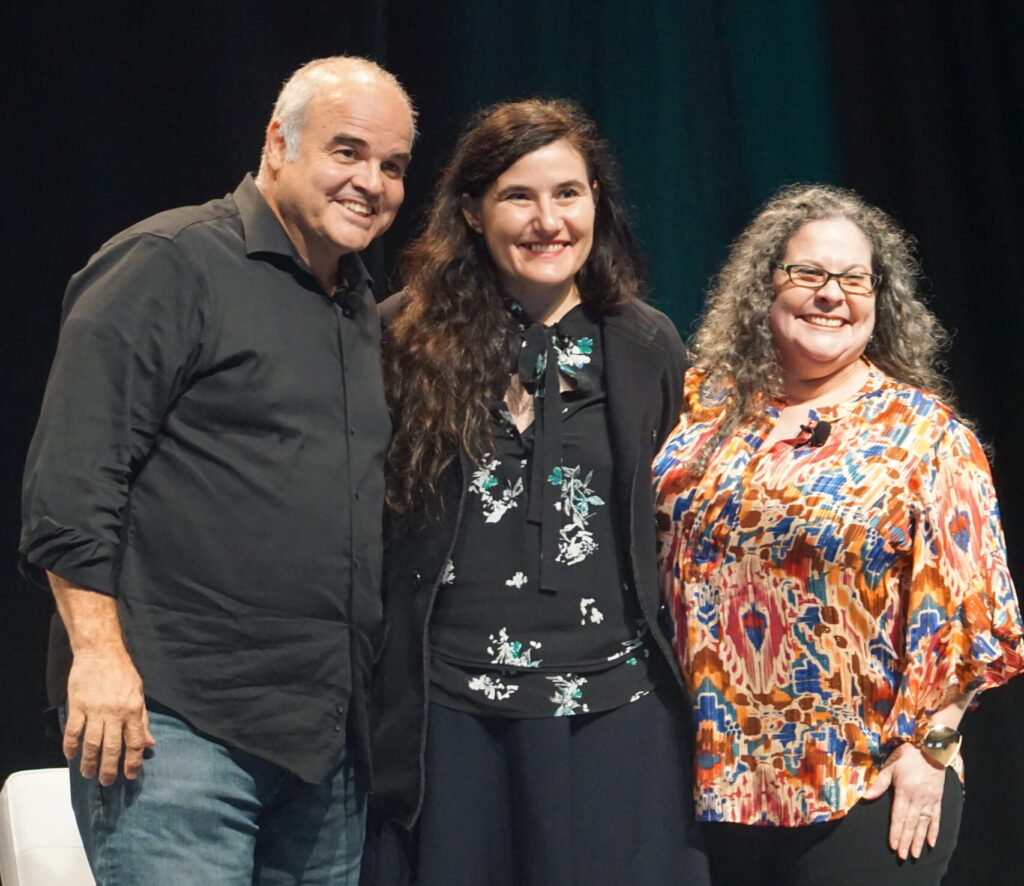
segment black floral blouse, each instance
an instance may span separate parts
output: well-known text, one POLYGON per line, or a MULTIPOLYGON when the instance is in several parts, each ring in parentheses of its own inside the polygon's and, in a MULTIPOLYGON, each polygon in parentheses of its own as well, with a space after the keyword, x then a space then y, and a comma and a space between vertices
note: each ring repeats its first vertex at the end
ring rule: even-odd
POLYGON ((470 478, 459 534, 444 573, 430 629, 432 701, 475 714, 514 717, 548 717, 609 710, 644 697, 653 687, 648 633, 632 591, 626 587, 616 514, 610 509, 613 469, 602 377, 600 325, 582 304, 573 309, 553 328, 529 323, 520 307, 510 307, 520 329, 513 368, 535 398, 535 422, 520 434, 501 400, 492 409, 493 447, 470 478), (559 394, 558 372, 570 379, 573 389, 559 394))

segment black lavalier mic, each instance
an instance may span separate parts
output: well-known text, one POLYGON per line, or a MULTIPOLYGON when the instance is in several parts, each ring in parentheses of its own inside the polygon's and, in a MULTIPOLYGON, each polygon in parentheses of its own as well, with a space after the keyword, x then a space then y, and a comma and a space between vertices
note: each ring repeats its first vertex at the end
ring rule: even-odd
POLYGON ((813 428, 806 425, 801 425, 801 430, 806 433, 810 434, 810 438, 806 441, 806 445, 813 447, 821 447, 827 440, 830 434, 831 428, 831 424, 826 421, 817 421, 813 428))

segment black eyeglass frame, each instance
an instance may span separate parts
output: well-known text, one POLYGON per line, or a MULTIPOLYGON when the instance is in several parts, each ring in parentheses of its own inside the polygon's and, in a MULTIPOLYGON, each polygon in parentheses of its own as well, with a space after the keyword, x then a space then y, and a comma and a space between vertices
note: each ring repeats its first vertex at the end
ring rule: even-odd
POLYGON ((831 272, 817 266, 799 262, 785 265, 779 264, 775 265, 776 269, 784 271, 791 283, 797 286, 817 291, 826 286, 831 279, 835 278, 843 292, 849 295, 864 297, 874 297, 877 289, 883 279, 882 275, 855 272, 859 275, 867 277, 871 280, 871 289, 866 292, 848 290, 844 284, 844 280, 850 272, 831 272), (794 279, 791 273, 792 268, 812 268, 820 271, 826 275, 825 279, 818 285, 812 285, 794 279))

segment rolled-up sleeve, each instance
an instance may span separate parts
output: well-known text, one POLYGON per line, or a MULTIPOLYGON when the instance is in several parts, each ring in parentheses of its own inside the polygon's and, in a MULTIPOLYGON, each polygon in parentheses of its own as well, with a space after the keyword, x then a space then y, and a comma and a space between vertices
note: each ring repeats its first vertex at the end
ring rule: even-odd
POLYGON ((45 586, 45 570, 84 587, 116 596, 118 560, 132 480, 159 439, 165 416, 184 385, 200 345, 202 288, 192 264, 173 241, 154 234, 125 234, 107 244, 68 285, 58 346, 24 472, 20 569, 30 580, 45 586))

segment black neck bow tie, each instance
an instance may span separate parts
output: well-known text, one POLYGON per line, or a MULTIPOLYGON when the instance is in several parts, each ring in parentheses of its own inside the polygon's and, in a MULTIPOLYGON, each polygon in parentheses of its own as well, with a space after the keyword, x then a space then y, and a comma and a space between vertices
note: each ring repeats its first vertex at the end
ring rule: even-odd
POLYGON ((581 372, 582 367, 564 356, 574 348, 586 357, 585 364, 589 371, 596 324, 589 324, 582 307, 574 308, 553 326, 529 322, 523 310, 517 304, 510 310, 520 333, 511 337, 510 370, 517 374, 524 387, 534 398, 533 453, 530 471, 527 520, 541 528, 540 589, 547 592, 558 592, 560 585, 559 569, 556 559, 559 548, 559 518, 558 504, 563 491, 559 469, 562 461, 562 399, 560 393, 560 369, 577 381, 577 390, 582 391, 591 387, 591 372, 581 372), (591 337, 579 335, 581 323, 594 326, 591 337))

